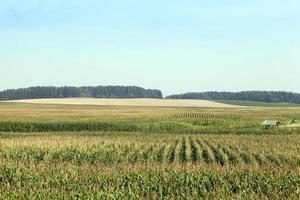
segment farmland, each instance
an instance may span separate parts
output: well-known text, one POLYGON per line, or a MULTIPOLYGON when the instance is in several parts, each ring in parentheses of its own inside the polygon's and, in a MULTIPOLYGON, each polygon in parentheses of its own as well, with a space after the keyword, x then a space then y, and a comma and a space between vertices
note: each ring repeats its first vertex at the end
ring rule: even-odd
POLYGON ((141 99, 123 99, 103 98, 99 99, 91 98, 65 98, 63 99, 33 99, 17 100, 7 101, 10 102, 28 103, 35 104, 45 104, 68 105, 85 105, 108 106, 130 106, 165 107, 198 107, 219 108, 235 108, 240 106, 231 105, 205 100, 192 100, 158 99, 145 98, 141 99))
POLYGON ((233 100, 215 100, 215 102, 217 102, 231 105, 246 106, 266 107, 299 107, 300 105, 300 104, 287 103, 283 102, 275 103, 269 103, 263 102, 251 101, 233 100))
POLYGON ((198 199, 297 199, 300 194, 300 131, 298 127, 290 128, 284 126, 300 122, 300 108, 292 107, 263 107, 207 108, 135 106, 36 104, 4 102, 0 105, 0 199, 7 199, 198 199), (269 130, 262 129, 260 123, 266 119, 279 119, 282 123, 282 127, 269 130))

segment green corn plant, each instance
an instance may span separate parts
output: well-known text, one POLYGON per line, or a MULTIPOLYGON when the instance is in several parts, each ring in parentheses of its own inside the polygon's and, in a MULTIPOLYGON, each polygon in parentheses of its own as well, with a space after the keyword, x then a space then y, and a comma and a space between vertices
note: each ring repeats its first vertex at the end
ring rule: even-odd
POLYGON ((186 163, 187 159, 186 152, 186 139, 184 138, 182 138, 181 142, 181 146, 179 152, 179 162, 182 163, 186 163))

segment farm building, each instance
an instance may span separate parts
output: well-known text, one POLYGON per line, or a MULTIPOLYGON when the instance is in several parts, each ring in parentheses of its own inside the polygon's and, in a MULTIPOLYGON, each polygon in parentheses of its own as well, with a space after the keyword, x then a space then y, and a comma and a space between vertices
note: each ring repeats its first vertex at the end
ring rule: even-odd
POLYGON ((277 127, 281 124, 280 121, 276 120, 265 120, 262 124, 262 127, 263 125, 264 129, 268 129, 277 127))

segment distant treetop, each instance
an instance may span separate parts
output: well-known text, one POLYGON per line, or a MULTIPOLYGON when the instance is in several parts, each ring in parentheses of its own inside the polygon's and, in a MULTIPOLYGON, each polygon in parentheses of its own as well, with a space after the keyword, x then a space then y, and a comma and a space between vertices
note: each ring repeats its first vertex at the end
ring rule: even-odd
POLYGON ((190 93, 186 93, 182 94, 172 95, 165 97, 168 99, 193 99, 214 100, 235 100, 256 101, 274 103, 283 102, 300 104, 300 94, 297 93, 276 91, 245 91, 241 92, 210 92, 190 93))
POLYGON ((28 99, 51 98, 62 98, 81 97, 104 98, 162 98, 162 93, 160 90, 146 89, 140 87, 132 86, 99 86, 93 87, 89 86, 85 87, 54 87, 48 86, 50 87, 31 87, 27 88, 13 89, 5 90, 0 92, 0 100, 7 100, 28 99))

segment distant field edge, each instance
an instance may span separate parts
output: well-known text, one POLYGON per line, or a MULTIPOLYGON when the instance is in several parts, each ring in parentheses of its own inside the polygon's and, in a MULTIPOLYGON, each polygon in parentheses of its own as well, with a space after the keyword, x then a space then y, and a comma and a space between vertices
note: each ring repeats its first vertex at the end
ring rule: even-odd
POLYGON ((187 107, 210 108, 241 108, 244 106, 238 105, 232 105, 224 103, 207 100, 190 100, 192 99, 186 100, 181 99, 179 100, 171 99, 137 98, 128 99, 112 98, 62 98, 60 99, 56 98, 51 99, 30 99, 18 100, 2 101, 0 102, 17 103, 43 104, 67 105, 82 105, 115 106, 129 106, 152 107, 187 107))
POLYGON ((235 100, 211 100, 218 103, 228 104, 228 105, 245 106, 268 107, 300 107, 300 104, 289 103, 285 102, 271 103, 255 101, 236 100, 235 100))

